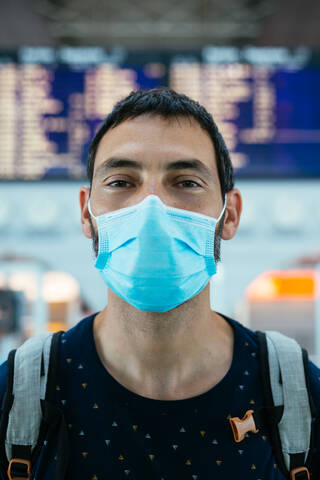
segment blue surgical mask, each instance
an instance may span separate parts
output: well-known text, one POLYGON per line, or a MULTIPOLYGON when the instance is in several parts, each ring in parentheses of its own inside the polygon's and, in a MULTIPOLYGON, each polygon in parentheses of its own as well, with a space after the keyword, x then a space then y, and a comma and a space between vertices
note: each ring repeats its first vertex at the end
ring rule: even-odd
POLYGON ((226 202, 218 219, 191 211, 167 206, 156 195, 149 195, 141 203, 94 217, 92 213, 89 199, 88 210, 97 223, 99 243, 99 248, 95 266, 99 271, 106 285, 125 301, 137 309, 156 312, 166 312, 189 300, 203 290, 216 271, 214 252, 215 229, 225 210, 226 202))

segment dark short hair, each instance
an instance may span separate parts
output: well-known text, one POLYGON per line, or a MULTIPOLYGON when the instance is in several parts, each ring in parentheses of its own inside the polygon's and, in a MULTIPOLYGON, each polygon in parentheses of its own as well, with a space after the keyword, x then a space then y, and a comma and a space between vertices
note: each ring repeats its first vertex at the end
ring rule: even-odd
POLYGON ((126 97, 116 103, 112 111, 108 114, 100 128, 97 132, 90 145, 87 166, 87 175, 91 185, 93 176, 94 164, 96 154, 100 140, 109 129, 115 127, 127 119, 131 119, 144 114, 151 114, 158 115, 164 118, 183 117, 192 117, 197 120, 201 127, 208 132, 212 140, 215 149, 217 165, 223 200, 225 194, 234 188, 234 178, 233 169, 229 153, 222 136, 219 131, 211 115, 202 105, 183 94, 166 87, 153 89, 133 91, 126 97))

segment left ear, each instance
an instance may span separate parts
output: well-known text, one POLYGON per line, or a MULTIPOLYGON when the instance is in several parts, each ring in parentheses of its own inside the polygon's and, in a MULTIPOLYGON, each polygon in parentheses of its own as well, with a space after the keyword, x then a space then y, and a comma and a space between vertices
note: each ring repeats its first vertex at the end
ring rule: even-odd
POLYGON ((88 202, 90 194, 90 190, 88 186, 84 185, 80 188, 79 196, 81 213, 81 225, 83 234, 88 238, 92 238, 89 217, 90 217, 88 209, 88 202))
POLYGON ((226 201, 227 201, 224 225, 222 233, 222 239, 227 240, 232 239, 235 235, 237 231, 239 225, 242 208, 242 198, 239 189, 233 189, 227 193, 227 197, 226 201))

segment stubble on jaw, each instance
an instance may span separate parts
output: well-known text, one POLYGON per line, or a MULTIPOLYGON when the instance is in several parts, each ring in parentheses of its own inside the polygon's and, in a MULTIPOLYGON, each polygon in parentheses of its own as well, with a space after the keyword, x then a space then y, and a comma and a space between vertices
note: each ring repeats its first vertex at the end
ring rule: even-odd
POLYGON ((98 255, 98 250, 99 246, 98 243, 99 243, 98 239, 98 235, 95 230, 94 227, 93 223, 91 219, 91 214, 89 217, 90 227, 92 239, 92 247, 96 258, 98 255))

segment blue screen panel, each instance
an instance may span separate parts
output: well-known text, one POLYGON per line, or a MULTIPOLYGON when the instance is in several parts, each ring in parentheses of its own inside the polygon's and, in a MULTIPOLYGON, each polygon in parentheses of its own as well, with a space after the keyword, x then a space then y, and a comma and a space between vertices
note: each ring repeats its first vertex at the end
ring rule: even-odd
POLYGON ((268 52, 255 48, 253 57, 249 50, 214 48, 214 62, 203 57, 200 50, 187 55, 176 52, 108 52, 101 48, 66 48, 59 49, 35 48, 0 54, 0 180, 84 179, 89 145, 95 133, 116 102, 134 90, 168 86, 200 102, 212 115, 228 146, 237 178, 283 178, 320 176, 320 61, 309 61, 311 55, 303 49, 291 54, 287 49, 274 49, 272 55, 283 60, 276 62, 264 62, 268 52), (230 62, 223 61, 220 52, 231 52, 230 62))

